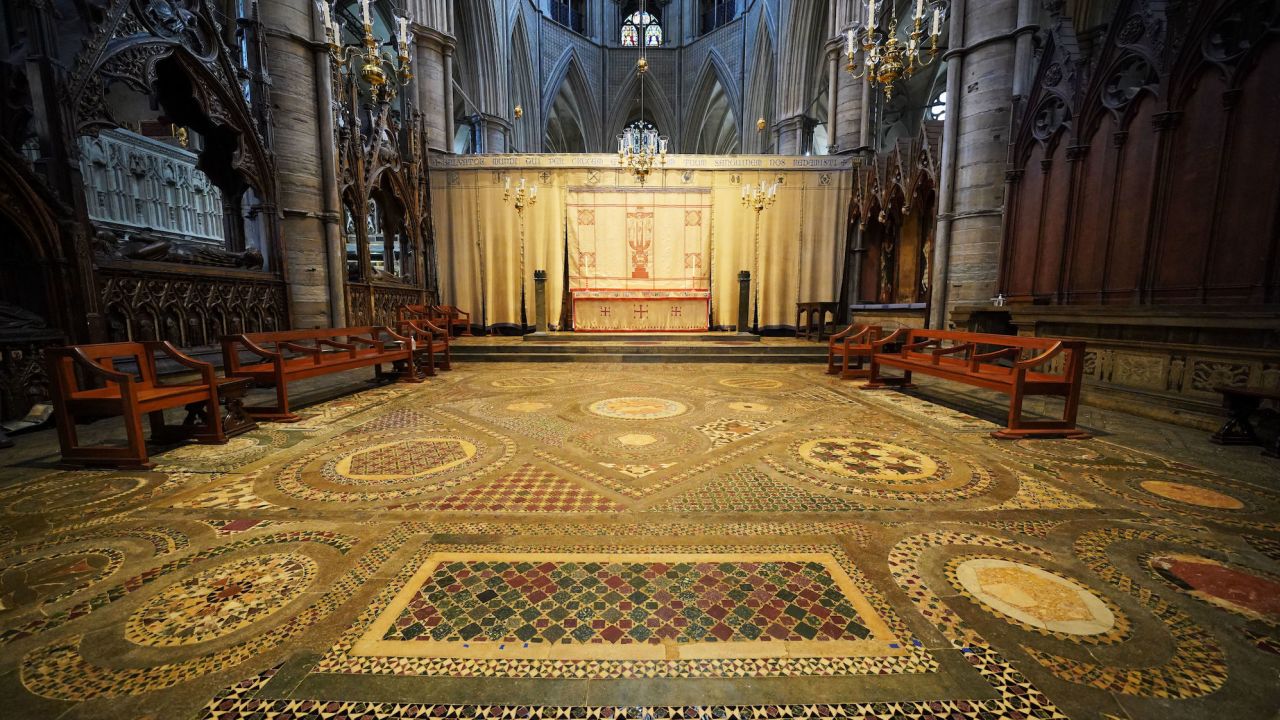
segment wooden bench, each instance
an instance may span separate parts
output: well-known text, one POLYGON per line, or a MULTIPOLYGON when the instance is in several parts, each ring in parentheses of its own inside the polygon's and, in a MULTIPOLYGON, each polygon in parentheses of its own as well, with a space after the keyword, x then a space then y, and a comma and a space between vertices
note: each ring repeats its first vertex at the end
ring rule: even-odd
POLYGON ((434 305, 430 306, 437 317, 431 318, 433 323, 447 329, 451 334, 455 328, 461 328, 458 336, 472 336, 470 314, 455 306, 449 305, 434 305))
POLYGON ((277 404, 273 407, 251 407, 245 409, 255 417, 281 422, 297 422, 300 418, 289 409, 287 384, 296 380, 371 366, 375 367, 375 378, 381 380, 389 375, 397 375, 400 382, 419 382, 413 366, 413 351, 411 339, 382 326, 367 326, 255 333, 225 336, 221 340, 225 371, 228 376, 251 378, 258 387, 272 387, 276 388, 277 404), (241 360, 242 351, 260 357, 262 361, 244 365, 241 360), (392 373, 383 373, 382 365, 389 363, 395 367, 392 373))
POLYGON ((871 326, 854 323, 828 339, 828 374, 840 374, 843 379, 869 377, 869 369, 863 367, 863 359, 869 359, 872 353, 871 342, 880 338, 883 331, 880 326, 871 326), (841 367, 837 370, 836 357, 842 357, 841 367), (855 362, 853 370, 849 367, 851 359, 855 362))
POLYGON ((451 361, 450 338, 448 331, 439 327, 424 319, 402 320, 397 325, 397 331, 413 341, 415 371, 421 376, 431 377, 436 375, 437 355, 441 355, 438 365, 441 370, 448 371, 452 369, 451 361))
POLYGON ((872 342, 869 381, 862 389, 875 389, 889 386, 910 387, 913 371, 1004 393, 1010 395, 1007 427, 991 434, 1000 439, 1043 437, 1089 438, 1088 433, 1078 430, 1075 425, 1082 382, 1084 342, 1043 338, 937 330, 904 329, 872 342), (1022 419, 1022 407, 1025 396, 1059 396, 1065 399, 1063 420, 1031 421, 1022 419), (894 367, 903 371, 902 378, 887 378, 880 375, 883 367, 894 367), (1064 355, 1060 373, 1046 366, 1059 355, 1064 355), (886 352, 886 347, 896 343, 902 344, 898 352, 886 352), (1027 352, 1036 353, 1033 357, 1021 359, 1027 352))
POLYGON ((53 400, 63 460, 71 463, 120 467, 151 467, 142 431, 141 417, 147 414, 151 427, 153 441, 172 442, 189 438, 201 443, 214 444, 225 443, 229 436, 251 429, 255 424, 241 416, 230 424, 220 409, 220 388, 238 396, 248 384, 244 381, 216 377, 213 365, 189 357, 167 342, 124 342, 56 348, 48 351, 54 389, 53 400), (75 425, 83 419, 118 415, 124 418, 127 440, 126 447, 80 445, 75 425), (159 383, 156 371, 157 353, 199 373, 199 380, 180 383, 159 383), (181 426, 165 425, 163 410, 184 406, 188 409, 187 420, 181 426), (77 369, 89 380, 102 386, 94 387, 81 384, 77 369), (132 366, 130 373, 117 369, 117 365, 132 366))

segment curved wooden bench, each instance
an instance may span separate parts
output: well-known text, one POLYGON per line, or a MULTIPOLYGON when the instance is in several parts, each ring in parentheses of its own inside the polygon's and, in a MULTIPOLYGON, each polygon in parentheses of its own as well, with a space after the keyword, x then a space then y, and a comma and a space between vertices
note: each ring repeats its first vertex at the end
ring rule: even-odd
POLYGON ((225 373, 229 376, 251 378, 257 386, 276 388, 277 404, 273 407, 251 407, 246 409, 252 416, 282 422, 297 422, 300 418, 289 409, 287 384, 296 380, 371 366, 375 367, 375 379, 381 380, 393 374, 402 382, 419 382, 413 367, 413 345, 411 339, 382 326, 366 326, 242 334, 221 337, 225 373), (260 358, 260 362, 242 363, 242 352, 260 358), (396 369, 391 373, 384 373, 381 365, 391 363, 396 369))
POLYGON ((869 360, 872 353, 872 341, 879 339, 883 331, 880 326, 865 325, 854 323, 829 338, 828 343, 828 374, 840 374, 844 379, 869 377, 869 370, 863 367, 864 359, 869 360), (840 369, 836 368, 836 357, 842 358, 840 369), (854 369, 849 368, 851 359, 854 361, 854 369))
POLYGON ((449 331, 435 325, 429 319, 402 319, 397 325, 397 331, 412 340, 413 344, 415 370, 421 375, 431 377, 436 375, 437 355, 440 355, 439 369, 446 371, 452 370, 449 331))
POLYGON ((1075 427, 1083 373, 1084 342, 1043 338, 952 331, 911 329, 897 331, 882 339, 873 341, 869 381, 862 389, 875 389, 892 386, 911 387, 912 373, 921 373, 1010 395, 1007 428, 992 433, 993 437, 1004 439, 1047 437, 1089 438, 1089 434, 1075 427), (1023 398, 1032 395, 1060 396, 1065 399, 1063 420, 1029 421, 1022 418, 1023 398), (900 378, 883 377, 880 372, 883 367, 894 367, 904 372, 900 378), (1061 354, 1063 362, 1061 372, 1046 366, 1061 354), (885 347, 897 343, 902 344, 898 352, 886 352, 885 347), (1020 359, 1027 351, 1036 353, 1032 358, 1020 359))

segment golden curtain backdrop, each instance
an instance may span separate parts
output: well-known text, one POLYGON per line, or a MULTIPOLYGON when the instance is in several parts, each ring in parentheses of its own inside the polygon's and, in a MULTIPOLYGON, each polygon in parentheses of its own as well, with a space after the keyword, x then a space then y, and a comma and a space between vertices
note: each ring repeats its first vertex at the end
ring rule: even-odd
MULTIPOLYGON (((836 300, 844 255, 853 161, 846 157, 717 156, 673 156, 642 185, 610 155, 436 155, 430 160, 442 302, 460 305, 486 326, 513 327, 519 324, 522 279, 530 326, 535 320, 533 271, 547 270, 548 319, 554 326, 560 318, 567 276, 573 275, 576 259, 565 253, 570 244, 570 203, 577 208, 586 192, 627 198, 636 190, 666 197, 697 198, 696 204, 708 206, 705 222, 705 252, 702 275, 710 279, 713 328, 732 328, 737 320, 738 271, 749 270, 758 285, 761 327, 792 327, 796 301, 836 300), (741 187, 761 182, 780 182, 776 203, 760 213, 757 243, 755 210, 742 206, 741 187), (503 192, 505 179, 539 186, 537 202, 519 215, 503 192)), ((683 270, 684 258, 670 257, 670 251, 652 261, 669 270, 683 270)), ((688 242, 681 230, 681 249, 688 242)))

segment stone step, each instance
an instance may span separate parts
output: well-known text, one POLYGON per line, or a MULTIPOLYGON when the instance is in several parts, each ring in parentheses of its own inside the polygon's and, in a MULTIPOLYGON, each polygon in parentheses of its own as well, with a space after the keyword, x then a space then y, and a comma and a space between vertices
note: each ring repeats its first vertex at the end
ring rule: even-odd
POLYGON ((735 354, 713 353, 673 353, 668 351, 660 353, 641 353, 625 352, 603 353, 519 352, 453 354, 454 360, 460 363, 473 362, 530 362, 661 363, 724 363, 821 364, 826 362, 826 354, 796 353, 791 352, 735 354))
POLYGON ((757 345, 733 346, 697 345, 693 344, 675 345, 665 343, 650 345, 615 345, 578 343, 563 345, 520 343, 498 345, 476 345, 454 344, 450 351, 457 357, 466 357, 478 355, 539 354, 578 355, 630 355, 663 354, 692 356, 715 355, 735 356, 784 354, 794 356, 815 356, 825 358, 827 350, 825 346, 779 346, 773 347, 757 345))

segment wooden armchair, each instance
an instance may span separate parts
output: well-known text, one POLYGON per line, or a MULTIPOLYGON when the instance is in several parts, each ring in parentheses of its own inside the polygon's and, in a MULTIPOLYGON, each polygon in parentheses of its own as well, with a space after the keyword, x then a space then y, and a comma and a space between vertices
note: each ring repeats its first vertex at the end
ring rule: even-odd
POLYGON ((430 319, 434 324, 446 328, 451 334, 455 328, 461 328, 458 336, 472 336, 470 314, 455 306, 449 305, 433 305, 432 308, 437 316, 430 319))
POLYGON ((59 347, 48 352, 54 389, 53 400, 63 460, 73 463, 122 467, 152 467, 142 433, 141 416, 147 414, 152 430, 152 439, 168 442, 188 437, 202 443, 224 443, 228 440, 219 406, 219 381, 212 365, 189 357, 167 342, 123 343, 59 347), (124 417, 127 439, 126 447, 79 445, 76 426, 80 420, 115 415, 124 417), (156 371, 157 353, 198 372, 201 378, 192 382, 168 384, 159 382, 156 371), (163 410, 183 406, 207 406, 207 412, 187 414, 189 422, 181 426, 165 425, 163 410), (117 361, 131 357, 136 375, 116 369, 117 361), (98 381, 102 387, 86 387, 81 384, 76 372, 77 368, 88 378, 98 381), (196 415, 204 422, 198 424, 189 420, 196 415))
POLYGON ((864 359, 870 360, 872 352, 872 343, 880 338, 882 331, 881 326, 865 325, 854 323, 830 337, 828 343, 828 374, 840 374, 844 379, 869 377, 869 369, 865 369, 863 365, 864 359), (837 370, 836 361, 837 356, 842 358, 841 366, 837 370), (854 360, 854 368, 850 368, 850 359, 854 360))
POLYGON ((451 370, 450 332, 445 328, 439 327, 426 318, 401 320, 397 325, 397 332, 412 340, 413 354, 413 365, 416 373, 429 377, 436 376, 437 354, 441 355, 439 363, 440 370, 451 370))

